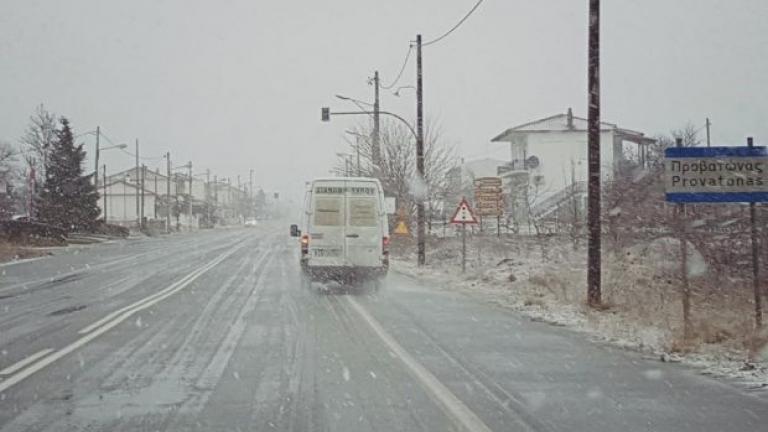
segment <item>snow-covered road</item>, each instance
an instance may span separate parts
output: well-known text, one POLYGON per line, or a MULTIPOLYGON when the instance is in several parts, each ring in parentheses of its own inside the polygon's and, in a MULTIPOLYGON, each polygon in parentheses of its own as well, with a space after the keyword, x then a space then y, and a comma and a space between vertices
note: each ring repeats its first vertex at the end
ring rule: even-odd
POLYGON ((392 272, 384 290, 376 293, 362 287, 319 294, 300 287, 295 243, 278 229, 266 226, 248 230, 218 230, 158 239, 132 240, 67 251, 48 258, 4 267, 0 287, 0 427, 3 431, 144 430, 441 431, 756 431, 768 425, 768 400, 677 365, 645 359, 638 354, 591 343, 584 335, 529 320, 513 312, 392 272))

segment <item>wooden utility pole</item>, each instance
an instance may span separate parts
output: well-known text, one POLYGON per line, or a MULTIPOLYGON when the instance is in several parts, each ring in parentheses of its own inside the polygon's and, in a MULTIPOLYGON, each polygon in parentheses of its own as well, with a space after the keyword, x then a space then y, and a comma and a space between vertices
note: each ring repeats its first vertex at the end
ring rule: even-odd
POLYGON ((104 219, 105 225, 107 222, 107 210, 108 206, 107 195, 107 183, 106 170, 106 166, 104 163, 103 168, 102 174, 103 186, 103 195, 104 215, 104 219))
POLYGON ((601 304, 601 178, 600 155, 600 80, 599 74, 600 66, 599 55, 600 51, 599 32, 599 20, 600 0, 590 0, 589 5, 588 71, 588 215, 588 256, 587 291, 588 304, 593 307, 601 304))
MULTIPOLYGON (((417 37, 417 139, 416 144, 417 160, 416 160, 419 185, 419 189, 426 189, 424 162, 424 144, 423 121, 423 80, 422 57, 422 38, 420 34, 417 37)), ((425 214, 423 190, 419 190, 417 194, 417 242, 418 266, 425 266, 425 214)))
POLYGON ((380 152, 380 99, 379 95, 380 87, 379 72, 375 71, 373 80, 375 89, 373 125, 372 159, 374 171, 374 175, 379 174, 380 152))
POLYGON ((139 141, 137 138, 135 141, 135 180, 136 192, 135 196, 136 200, 136 207, 137 225, 138 229, 141 229, 141 214, 140 193, 139 189, 141 185, 140 169, 139 160, 139 141))
MULTIPOLYGON (((99 164, 100 142, 100 126, 96 126, 96 135, 95 152, 94 156, 95 160, 94 183, 95 186, 97 186, 98 180, 99 164)), ((106 217, 105 220, 106 223, 106 217)))
POLYGON ((145 228, 144 224, 145 218, 145 187, 146 165, 142 164, 141 169, 140 185, 141 189, 141 195, 140 218, 140 229, 145 228))
POLYGON ((167 170, 166 193, 166 233, 170 233, 171 215, 170 195, 171 185, 171 169, 170 152, 166 152, 167 170))
POLYGON ((193 198, 192 188, 193 186, 192 167, 192 163, 193 162, 189 161, 188 166, 189 185, 188 198, 189 201, 188 206, 188 211, 190 230, 192 225, 193 211, 193 206, 192 202, 193 198))

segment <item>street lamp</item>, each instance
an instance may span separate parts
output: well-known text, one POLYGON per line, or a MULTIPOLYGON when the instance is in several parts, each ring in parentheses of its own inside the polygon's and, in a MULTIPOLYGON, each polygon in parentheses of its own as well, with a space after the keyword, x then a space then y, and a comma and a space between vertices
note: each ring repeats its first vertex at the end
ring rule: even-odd
POLYGON ((337 151, 336 156, 344 159, 345 167, 345 175, 347 176, 351 176, 351 166, 350 159, 352 156, 352 154, 346 153, 338 153, 337 151))
POLYGON ((357 174, 359 178, 361 175, 360 152, 360 137, 365 139, 370 138, 359 133, 349 130, 345 130, 345 133, 352 135, 356 137, 355 147, 356 151, 357 163, 357 174))
MULTIPOLYGON (((80 134, 74 136, 74 138, 78 138, 87 135, 95 135, 96 137, 94 159, 95 159, 94 184, 95 186, 98 182, 99 160, 100 151, 108 150, 114 148, 123 149, 127 148, 127 144, 119 144, 100 148, 100 137, 104 134, 101 134, 100 128, 98 125, 95 130, 89 131, 84 132, 80 134)), ((107 138, 108 142, 110 140, 107 138)))
POLYGON ((374 176, 379 167, 380 161, 380 114, 383 112, 380 110, 379 99, 379 85, 378 72, 376 72, 374 80, 376 86, 375 89, 375 100, 373 104, 356 99, 337 94, 336 97, 342 100, 353 102, 362 111, 366 111, 362 105, 366 105, 373 108, 372 114, 373 124, 372 136, 371 157, 374 172, 374 176))
POLYGON ((399 97, 400 95, 400 90, 405 89, 412 89, 416 90, 416 87, 415 87, 411 85, 407 85, 405 86, 399 86, 392 94, 395 96, 399 97))

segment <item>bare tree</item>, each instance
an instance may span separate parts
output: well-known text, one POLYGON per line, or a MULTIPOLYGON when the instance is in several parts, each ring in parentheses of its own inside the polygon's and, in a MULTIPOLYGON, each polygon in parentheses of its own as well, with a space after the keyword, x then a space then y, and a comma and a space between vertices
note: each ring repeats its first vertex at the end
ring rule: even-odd
POLYGON ((10 143, 4 141, 0 141, 0 219, 4 219, 9 217, 13 214, 15 202, 14 197, 14 189, 13 185, 17 177, 17 171, 15 166, 17 151, 10 143))
POLYGON ((664 155, 665 149, 676 145, 676 139, 681 138, 684 147, 694 147, 700 145, 702 141, 699 136, 700 129, 697 129, 690 121, 681 128, 672 130, 668 135, 661 134, 654 136, 655 142, 648 147, 647 159, 649 166, 656 166, 663 165, 664 155))
POLYGON ((40 178, 44 178, 45 172, 45 165, 53 143, 56 138, 56 129, 58 123, 55 114, 47 111, 41 103, 30 117, 29 124, 24 134, 20 139, 24 160, 29 168, 34 168, 37 174, 40 178))
MULTIPOLYGON (((429 120, 425 127, 424 159, 425 173, 425 185, 418 185, 416 167, 416 149, 414 137, 408 127, 394 120, 384 120, 380 126, 380 149, 381 159, 378 167, 374 167, 371 135, 372 127, 367 124, 360 124, 352 129, 359 139, 349 143, 349 154, 353 163, 353 172, 357 172, 357 156, 359 152, 361 176, 375 177, 380 180, 387 195, 396 197, 399 207, 404 208, 407 214, 414 215, 416 202, 415 197, 420 188, 426 188, 425 196, 428 207, 437 208, 448 191, 449 185, 448 171, 458 165, 453 147, 444 142, 441 128, 429 120)), ((347 172, 346 156, 341 156, 333 171, 337 174, 343 174, 347 172)))

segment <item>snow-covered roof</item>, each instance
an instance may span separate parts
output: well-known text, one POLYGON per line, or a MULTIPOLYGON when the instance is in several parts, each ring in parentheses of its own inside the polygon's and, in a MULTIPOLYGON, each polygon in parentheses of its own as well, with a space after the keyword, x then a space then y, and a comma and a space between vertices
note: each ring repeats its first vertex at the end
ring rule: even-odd
MULTIPOLYGON (((112 189, 117 185, 122 184, 126 187, 131 189, 131 191, 125 193, 132 194, 136 194, 135 190, 140 188, 134 183, 125 181, 124 179, 118 179, 108 182, 106 185, 109 194, 115 195, 122 191, 117 191, 113 192, 112 189)), ((146 195, 155 195, 155 193, 145 188, 143 193, 146 195)), ((101 194, 103 191, 104 185, 100 184, 97 189, 101 194)))
MULTIPOLYGON (((558 132, 576 132, 583 133, 587 131, 588 127, 588 119, 572 115, 570 110, 566 113, 558 114, 529 122, 507 129, 503 132, 492 139, 491 142, 502 142, 511 141, 513 136, 522 134, 535 133, 558 132)), ((614 131, 623 135, 648 140, 643 133, 627 129, 619 128, 616 124, 602 121, 601 123, 601 131, 614 131)))

